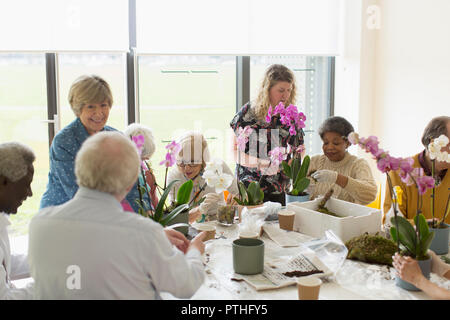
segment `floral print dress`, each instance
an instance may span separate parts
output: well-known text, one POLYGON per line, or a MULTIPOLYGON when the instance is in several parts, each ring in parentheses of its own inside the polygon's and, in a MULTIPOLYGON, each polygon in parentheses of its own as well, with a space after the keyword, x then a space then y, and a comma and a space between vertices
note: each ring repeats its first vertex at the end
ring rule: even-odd
MULTIPOLYGON (((272 121, 268 123, 264 120, 258 120, 255 113, 255 109, 251 107, 251 103, 247 103, 238 111, 230 123, 231 127, 238 137, 239 127, 245 128, 246 126, 250 126, 256 134, 257 141, 252 140, 252 135, 246 145, 245 153, 254 156, 258 155, 258 159, 270 160, 268 152, 277 147, 287 147, 287 144, 299 146, 304 144, 304 133, 301 129, 296 136, 289 135, 289 127, 282 124, 279 117, 272 117, 272 121), (256 154, 254 149, 250 152, 250 146, 256 145, 256 154), (277 133, 279 138, 277 142, 276 138, 277 133)), ((264 175, 260 182, 261 187, 265 194, 270 194, 276 192, 282 193, 287 191, 290 185, 290 178, 280 171, 275 175, 264 175)), ((264 169, 262 172, 254 168, 249 168, 236 164, 236 172, 239 181, 243 182, 246 187, 253 181, 260 181, 261 174, 264 174, 264 169)), ((287 161, 291 158, 288 156, 287 161)))

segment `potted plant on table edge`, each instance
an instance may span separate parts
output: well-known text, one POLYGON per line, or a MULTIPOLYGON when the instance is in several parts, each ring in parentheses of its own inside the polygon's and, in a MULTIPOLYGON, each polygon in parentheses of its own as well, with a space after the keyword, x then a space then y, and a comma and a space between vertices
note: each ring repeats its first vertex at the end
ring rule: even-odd
POLYGON ((450 162, 450 155, 445 151, 440 151, 449 144, 449 140, 446 135, 442 135, 437 138, 432 140, 428 146, 428 150, 431 163, 431 169, 432 177, 435 178, 435 182, 433 186, 431 198, 431 204, 432 220, 428 223, 432 231, 436 232, 430 247, 435 253, 440 255, 447 254, 449 249, 449 245, 450 230, 449 225, 444 222, 450 211, 449 203, 450 199, 450 188, 445 209, 439 222, 435 217, 435 196, 436 198, 435 190, 439 180, 435 177, 436 165, 435 161, 450 162))
MULTIPOLYGON (((413 168, 414 160, 411 158, 396 158, 391 156, 385 151, 378 146, 378 140, 374 135, 367 138, 360 138, 357 133, 353 132, 348 137, 349 142, 358 145, 366 151, 371 153, 376 161, 378 169, 387 176, 388 187, 391 194, 394 215, 391 219, 390 235, 397 246, 397 252, 403 255, 407 255, 417 260, 424 276, 428 278, 431 270, 431 258, 427 252, 432 240, 434 236, 434 232, 430 231, 424 216, 421 213, 422 195, 430 188, 434 187, 435 181, 433 177, 425 176, 422 168, 413 168), (408 220, 399 215, 397 205, 398 202, 396 193, 389 174, 390 170, 397 171, 403 182, 408 185, 415 185, 419 194, 416 214, 414 218, 415 229, 408 220)), ((409 290, 420 290, 408 282, 396 277, 395 284, 400 287, 409 290)))

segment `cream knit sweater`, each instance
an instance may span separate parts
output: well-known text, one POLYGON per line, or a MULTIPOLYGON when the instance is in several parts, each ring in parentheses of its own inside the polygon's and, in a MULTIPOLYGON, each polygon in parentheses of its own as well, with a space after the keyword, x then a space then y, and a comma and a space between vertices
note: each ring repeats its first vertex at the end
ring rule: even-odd
POLYGON ((365 205, 375 200, 377 192, 377 185, 372 175, 371 169, 365 159, 359 158, 346 152, 345 156, 341 161, 335 162, 331 161, 324 155, 318 155, 312 156, 308 172, 321 170, 325 169, 334 171, 340 174, 348 177, 348 182, 345 188, 341 188, 338 184, 322 183, 315 183, 312 178, 309 190, 312 199, 325 194, 332 186, 334 190, 333 197, 346 201, 365 205))

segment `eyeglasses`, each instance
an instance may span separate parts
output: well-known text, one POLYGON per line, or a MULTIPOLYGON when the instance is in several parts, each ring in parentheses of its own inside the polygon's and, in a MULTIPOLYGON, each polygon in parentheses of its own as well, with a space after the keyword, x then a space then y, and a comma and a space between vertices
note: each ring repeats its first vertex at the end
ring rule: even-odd
POLYGON ((186 164, 182 162, 176 164, 181 168, 184 168, 186 166, 190 168, 194 168, 201 165, 202 164, 190 163, 186 164))

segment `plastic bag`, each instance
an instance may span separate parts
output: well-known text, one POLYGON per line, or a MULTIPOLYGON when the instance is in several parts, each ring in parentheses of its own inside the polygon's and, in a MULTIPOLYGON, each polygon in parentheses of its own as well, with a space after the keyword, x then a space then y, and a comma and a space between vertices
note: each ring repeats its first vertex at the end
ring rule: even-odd
POLYGON ((284 208, 280 203, 276 202, 272 202, 268 201, 269 202, 265 202, 263 207, 265 212, 266 216, 265 220, 268 221, 278 220, 278 211, 284 208))
POLYGON ((320 260, 335 274, 341 267, 345 261, 348 253, 348 249, 338 236, 331 230, 326 230, 323 238, 317 240, 313 240, 303 244, 304 246, 313 251, 320 260))
POLYGON ((261 228, 264 223, 267 214, 264 207, 255 208, 251 209, 244 207, 241 213, 241 222, 239 225, 239 231, 242 235, 243 233, 248 234, 254 234, 259 236, 261 232, 261 228))

